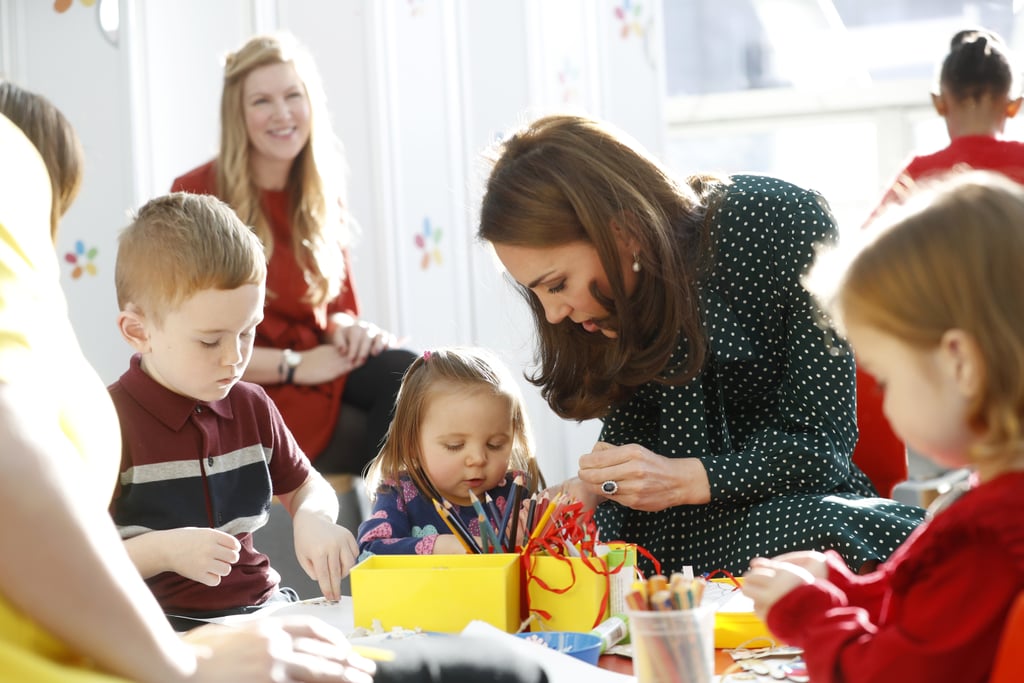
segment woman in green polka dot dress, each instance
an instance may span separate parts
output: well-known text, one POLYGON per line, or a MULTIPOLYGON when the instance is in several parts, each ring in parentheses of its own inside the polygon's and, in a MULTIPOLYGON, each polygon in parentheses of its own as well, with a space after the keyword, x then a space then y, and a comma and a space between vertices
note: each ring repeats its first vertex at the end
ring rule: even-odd
POLYGON ((678 181, 632 141, 606 124, 584 118, 557 115, 537 120, 502 143, 482 204, 479 237, 490 244, 532 308, 539 339, 539 368, 531 378, 555 412, 568 419, 603 419, 601 439, 592 453, 581 456, 571 491, 594 506, 603 539, 637 542, 657 557, 666 573, 691 564, 697 571, 744 571, 752 558, 801 549, 836 549, 855 571, 885 559, 923 518, 923 509, 880 498, 865 475, 850 460, 856 439, 854 359, 828 327, 799 280, 814 258, 815 245, 836 239, 835 222, 822 196, 766 176, 697 176, 678 181))

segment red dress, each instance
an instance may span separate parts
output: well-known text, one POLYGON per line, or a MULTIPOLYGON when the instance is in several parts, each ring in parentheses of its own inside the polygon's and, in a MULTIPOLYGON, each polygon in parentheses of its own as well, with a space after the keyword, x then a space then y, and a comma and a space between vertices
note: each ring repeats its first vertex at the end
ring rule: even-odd
POLYGON ((767 626, 781 641, 804 648, 811 681, 815 683, 864 683, 882 681, 906 683, 987 683, 1010 606, 1024 586, 1024 472, 1011 472, 971 490, 929 522, 923 523, 872 575, 854 576, 839 556, 829 550, 829 577, 794 589, 773 605, 767 616, 767 626))
MULTIPOLYGON (((957 137, 945 148, 935 153, 913 157, 897 177, 872 215, 876 215, 887 203, 900 200, 900 187, 908 181, 918 181, 961 167, 996 171, 1024 185, 1024 143, 979 135, 957 137)), ((857 367, 856 378, 857 419, 859 436, 852 458, 865 471, 883 496, 891 496, 892 487, 907 477, 905 445, 893 431, 882 411, 882 393, 872 376, 857 367)))
MULTIPOLYGON (((268 266, 267 295, 263 322, 257 327, 255 346, 260 347, 305 351, 323 343, 329 316, 337 312, 345 312, 358 317, 359 305, 352 281, 348 251, 343 249, 346 276, 340 296, 329 302, 316 307, 304 300, 306 285, 302 270, 296 261, 291 245, 291 229, 287 193, 283 191, 262 191, 262 208, 267 217, 274 239, 274 250, 268 266)), ((326 447, 338 421, 347 374, 330 382, 317 385, 295 385, 273 384, 263 386, 274 401, 300 446, 312 462, 326 447)), ((216 195, 216 169, 212 160, 176 179, 171 190, 216 195)))

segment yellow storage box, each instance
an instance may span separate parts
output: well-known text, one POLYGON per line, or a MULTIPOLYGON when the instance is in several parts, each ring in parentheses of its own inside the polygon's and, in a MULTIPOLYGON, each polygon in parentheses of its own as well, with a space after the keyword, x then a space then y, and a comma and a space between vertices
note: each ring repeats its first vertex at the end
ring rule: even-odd
POLYGON ((376 619, 384 630, 399 628, 455 633, 460 632, 471 620, 481 620, 510 633, 517 631, 521 621, 520 573, 518 554, 436 555, 373 555, 354 567, 350 573, 354 623, 356 627, 373 628, 376 619))
MULTIPOLYGON (((712 578, 706 587, 702 604, 714 604, 716 608, 715 629, 715 648, 735 648, 752 639, 765 638, 775 640, 762 620, 754 614, 752 601, 743 594, 730 579, 712 578)), ((756 648, 767 643, 753 643, 756 648)), ((743 580, 741 576, 735 580, 742 584, 743 580)))

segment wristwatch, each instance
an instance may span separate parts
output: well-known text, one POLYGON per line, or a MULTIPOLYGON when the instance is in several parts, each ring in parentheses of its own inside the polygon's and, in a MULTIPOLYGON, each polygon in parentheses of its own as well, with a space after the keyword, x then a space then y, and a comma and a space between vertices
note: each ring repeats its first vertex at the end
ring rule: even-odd
POLYGON ((302 361, 302 354, 291 349, 284 349, 282 353, 282 369, 285 376, 284 382, 287 384, 293 384, 295 371, 302 361))

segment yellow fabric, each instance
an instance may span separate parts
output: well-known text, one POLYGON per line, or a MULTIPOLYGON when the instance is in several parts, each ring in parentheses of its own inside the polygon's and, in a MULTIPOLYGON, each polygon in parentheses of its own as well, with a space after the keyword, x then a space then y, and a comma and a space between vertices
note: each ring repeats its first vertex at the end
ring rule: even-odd
MULTIPOLYGON (((91 477, 81 483, 80 493, 106 509, 113 488, 120 454, 120 437, 116 415, 104 386, 84 357, 67 316, 67 307, 59 283, 59 269, 50 236, 50 187, 47 172, 36 150, 16 126, 0 114, 0 382, 39 392, 48 411, 38 415, 35 427, 49 434, 61 430, 84 460, 91 477)), ((111 683, 117 679, 89 670, 88 662, 75 654, 8 602, 0 587, 0 678, 5 681, 111 683)), ((68 571, 74 571, 74 558, 68 558, 68 571)))

